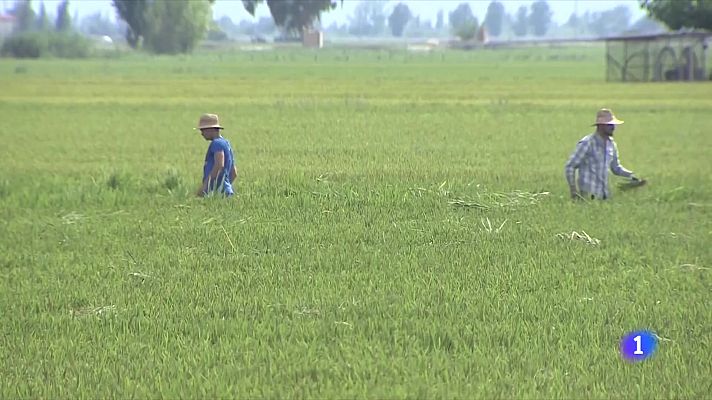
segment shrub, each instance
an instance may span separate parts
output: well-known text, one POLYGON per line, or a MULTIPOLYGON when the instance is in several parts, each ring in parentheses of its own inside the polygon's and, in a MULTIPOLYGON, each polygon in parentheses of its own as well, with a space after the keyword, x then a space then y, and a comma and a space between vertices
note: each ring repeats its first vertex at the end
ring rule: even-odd
POLYGON ((74 33, 50 33, 48 41, 49 53, 53 56, 61 58, 87 58, 90 54, 92 45, 89 40, 81 35, 74 33))
POLYGON ((89 40, 79 34, 73 33, 43 32, 26 32, 11 36, 5 40, 0 51, 0 55, 7 57, 20 58, 36 58, 48 56, 52 56, 62 58, 85 58, 89 56, 91 51, 91 44, 89 40))
POLYGON ((30 33, 24 33, 12 36, 5 40, 0 51, 0 55, 18 58, 38 58, 47 54, 48 48, 48 40, 46 35, 36 32, 32 32, 30 33))
POLYGON ((226 33, 218 28, 219 29, 212 29, 207 32, 207 37, 206 35, 207 40, 216 41, 224 41, 228 39, 228 37, 226 33))

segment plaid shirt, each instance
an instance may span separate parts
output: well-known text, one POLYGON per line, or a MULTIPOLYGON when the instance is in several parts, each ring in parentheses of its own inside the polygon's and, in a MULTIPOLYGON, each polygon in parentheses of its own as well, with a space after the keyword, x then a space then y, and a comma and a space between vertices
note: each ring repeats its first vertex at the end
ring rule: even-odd
POLYGON ((617 176, 630 177, 634 174, 620 165, 617 147, 612 137, 606 140, 596 133, 584 137, 580 140, 565 166, 565 175, 570 188, 575 189, 575 170, 579 169, 578 190, 582 193, 600 198, 610 198, 611 194, 608 183, 608 167, 617 176))

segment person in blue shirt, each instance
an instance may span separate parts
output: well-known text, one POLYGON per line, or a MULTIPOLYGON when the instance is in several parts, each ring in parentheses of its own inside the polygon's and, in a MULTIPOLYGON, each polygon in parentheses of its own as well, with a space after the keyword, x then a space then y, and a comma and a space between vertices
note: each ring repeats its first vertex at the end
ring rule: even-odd
POLYGON ((205 140, 210 142, 205 158, 202 182, 200 188, 196 191, 196 196, 203 197, 210 193, 218 193, 228 197, 234 194, 232 185, 237 176, 237 170, 232 149, 228 140, 221 136, 221 132, 224 128, 219 123, 218 115, 212 114, 203 114, 199 120, 198 129, 205 140))

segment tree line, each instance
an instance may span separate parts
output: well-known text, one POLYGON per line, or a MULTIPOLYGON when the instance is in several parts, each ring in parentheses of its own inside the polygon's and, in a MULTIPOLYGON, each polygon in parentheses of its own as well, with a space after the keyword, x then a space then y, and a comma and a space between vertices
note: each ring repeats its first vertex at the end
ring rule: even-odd
POLYGON ((19 33, 35 31, 45 31, 68 32, 72 30, 72 20, 69 11, 69 1, 65 0, 59 3, 55 20, 51 22, 45 7, 44 3, 41 3, 38 14, 33 10, 31 0, 16 1, 9 13, 16 18, 15 33, 19 33))
MULTIPOLYGON (((489 36, 500 37, 507 28, 510 35, 521 37, 529 35, 540 37, 546 35, 553 25, 551 8, 546 0, 535 0, 528 6, 522 6, 512 15, 505 12, 504 4, 499 0, 490 1, 482 21, 475 15, 467 2, 463 2, 446 15, 443 10, 439 10, 434 24, 415 15, 404 1, 397 3, 386 13, 386 2, 381 0, 359 1, 346 27, 329 27, 349 35, 372 36, 387 34, 398 37, 415 32, 445 32, 469 41, 483 26, 489 36)), ((131 47, 161 54, 186 53, 192 51, 200 40, 216 32, 215 37, 226 34, 220 30, 230 28, 249 30, 247 26, 237 27, 227 18, 217 22, 213 21, 211 8, 215 0, 112 0, 112 5, 122 23, 126 41, 131 47)), ((272 20, 261 19, 249 29, 267 31, 278 30, 281 34, 299 37, 303 31, 320 25, 321 15, 343 4, 343 0, 242 0, 243 6, 253 17, 258 6, 267 5, 272 20)), ((684 27, 712 30, 712 1, 692 0, 638 0, 649 16, 673 29, 684 27)), ((30 0, 17 0, 11 12, 16 18, 16 33, 39 31, 70 32, 73 28, 68 9, 69 1, 65 0, 58 5, 55 21, 50 21, 43 2, 35 15, 30 0)), ((571 32, 605 36, 630 24, 630 10, 623 6, 599 13, 573 14, 563 26, 571 32)), ((93 17, 91 31, 99 32, 104 22, 99 15, 93 17)))

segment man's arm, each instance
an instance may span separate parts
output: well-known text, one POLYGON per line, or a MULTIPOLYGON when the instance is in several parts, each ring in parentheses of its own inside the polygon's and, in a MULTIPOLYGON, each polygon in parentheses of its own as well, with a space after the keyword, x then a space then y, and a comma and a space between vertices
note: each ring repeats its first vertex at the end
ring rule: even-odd
POLYGON ((591 142, 587 140, 582 140, 578 142, 575 150, 570 157, 565 166, 565 174, 569 189, 571 194, 574 198, 578 196, 578 192, 575 180, 575 170, 578 169, 588 150, 591 142))
POLYGON ((612 159, 610 163, 610 168, 613 173, 618 176, 627 177, 633 177, 633 172, 628 170, 621 165, 619 161, 618 154, 617 145, 613 141, 613 155, 612 159))
POLYGON ((209 187, 211 183, 216 181, 218 177, 220 172, 224 167, 225 162, 224 153, 222 150, 214 152, 214 163, 213 167, 207 177, 203 182, 197 194, 199 196, 203 196, 207 192, 209 187))
POLYGON ((231 184, 233 183, 237 176, 237 168, 235 164, 233 164, 233 167, 231 171, 230 170, 229 181, 231 184))

